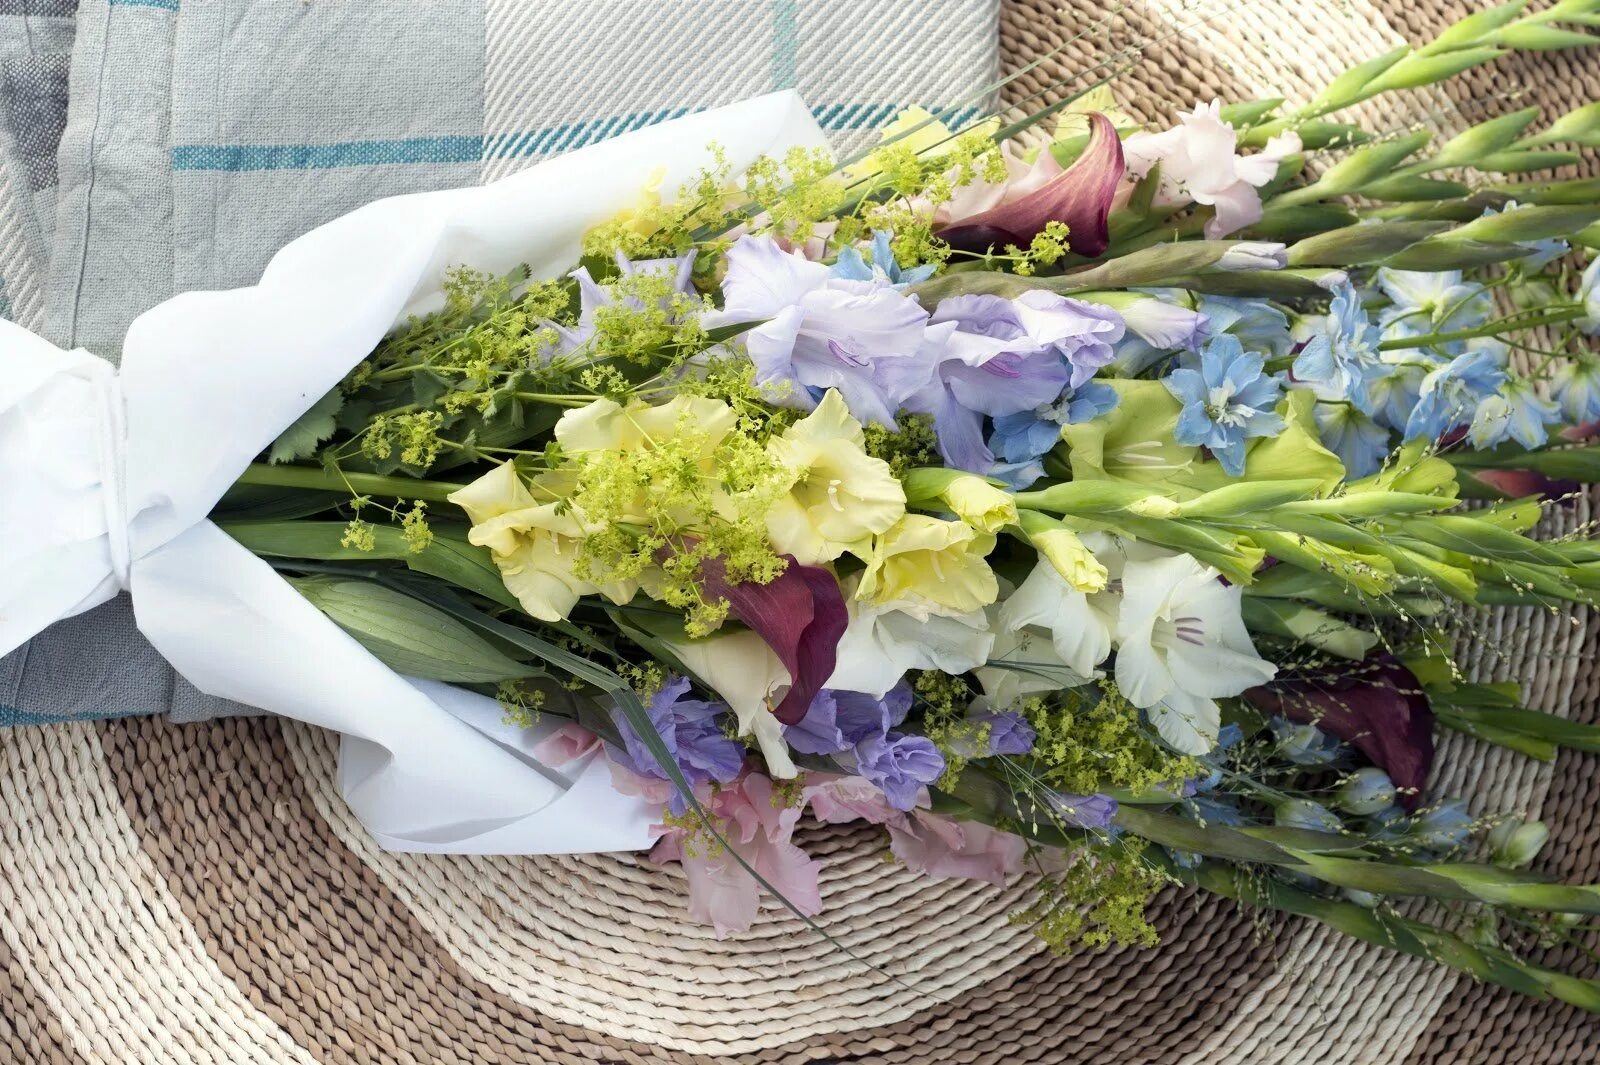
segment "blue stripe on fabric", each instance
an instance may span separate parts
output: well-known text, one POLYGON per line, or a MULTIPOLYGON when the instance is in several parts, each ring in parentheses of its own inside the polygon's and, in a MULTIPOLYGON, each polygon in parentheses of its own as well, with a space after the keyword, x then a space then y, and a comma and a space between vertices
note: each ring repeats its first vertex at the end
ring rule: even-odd
MULTIPOLYGON (((171 150, 174 170, 235 172, 290 169, 298 170, 413 163, 463 163, 489 159, 528 157, 558 154, 692 113, 696 109, 678 107, 576 122, 540 129, 483 136, 449 136, 294 145, 178 145, 171 150)), ((900 104, 832 104, 814 110, 821 127, 838 132, 883 126, 904 108, 900 104)), ((956 126, 976 116, 978 108, 964 108, 951 117, 956 126)))
POLYGON ((169 11, 177 11, 179 7, 179 0, 108 0, 108 6, 132 6, 156 8, 169 11))
POLYGON ((317 144, 281 145, 177 145, 172 150, 172 165, 175 170, 251 171, 293 169, 299 170, 410 163, 451 163, 476 162, 481 158, 483 138, 476 136, 440 136, 317 144))
POLYGON ((796 84, 799 34, 798 27, 798 0, 771 0, 771 11, 773 42, 772 69, 772 89, 777 90, 794 88, 796 84))
POLYGON ((91 715, 64 715, 42 714, 23 711, 0 705, 0 728, 7 727, 49 725, 106 720, 152 715, 156 711, 148 710, 115 711, 91 715))

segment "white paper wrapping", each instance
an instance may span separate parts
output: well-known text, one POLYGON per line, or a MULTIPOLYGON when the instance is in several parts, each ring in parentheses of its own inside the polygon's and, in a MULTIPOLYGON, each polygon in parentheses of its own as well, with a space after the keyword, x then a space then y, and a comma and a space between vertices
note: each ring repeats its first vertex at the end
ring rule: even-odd
POLYGON ((205 692, 341 732, 340 790, 364 824, 390 849, 491 853, 564 853, 643 848, 656 811, 611 789, 602 758, 552 771, 530 755, 537 733, 504 727, 495 702, 461 690, 397 676, 307 602, 281 577, 206 519, 210 510, 254 458, 358 363, 396 323, 441 304, 444 273, 458 263, 497 273, 527 262, 536 277, 556 277, 577 262, 583 232, 635 201, 645 184, 663 170, 662 189, 675 189, 708 165, 707 144, 719 143, 737 170, 762 155, 827 143, 797 94, 778 93, 628 134, 550 161, 492 185, 379 200, 285 246, 251 289, 181 294, 141 315, 128 330, 120 372, 88 352, 65 352, 9 322, 0 329, 0 656, 52 624, 130 590, 140 630, 188 681, 205 692))

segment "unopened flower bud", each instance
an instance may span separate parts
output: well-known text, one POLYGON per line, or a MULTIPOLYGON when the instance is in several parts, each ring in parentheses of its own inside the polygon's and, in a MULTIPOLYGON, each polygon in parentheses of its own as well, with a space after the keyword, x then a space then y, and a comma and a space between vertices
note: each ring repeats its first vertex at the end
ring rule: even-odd
POLYGON ((1353 888, 1346 887, 1341 889, 1342 896, 1348 901, 1368 909, 1375 909, 1381 903, 1381 898, 1373 893, 1353 888))
POLYGON ((1288 260, 1286 245, 1274 242, 1238 241, 1226 250, 1215 264, 1215 270, 1226 271, 1278 270, 1287 266, 1288 260))
POLYGON ((1351 774, 1340 786, 1335 799, 1336 804, 1342 809, 1350 813, 1362 816, 1374 815, 1393 804, 1396 794, 1395 786, 1387 773, 1376 767, 1364 767, 1351 774))
POLYGON ((1451 799, 1425 812, 1414 819, 1409 835, 1414 842, 1427 848, 1446 851, 1461 847, 1470 836, 1474 820, 1461 800, 1451 799))
POLYGON ((1342 822, 1332 811, 1310 800, 1290 799, 1279 803, 1274 809, 1274 821, 1278 826, 1323 832, 1339 832, 1342 828, 1342 822))
POLYGON ((1180 513, 1180 504, 1167 497, 1153 494, 1130 502, 1126 509, 1135 516, 1154 518, 1172 518, 1180 513))
POLYGON ((1527 822, 1507 821, 1497 826, 1488 836, 1494 863, 1505 868, 1520 868, 1532 863, 1549 840, 1549 830, 1543 821, 1527 822))

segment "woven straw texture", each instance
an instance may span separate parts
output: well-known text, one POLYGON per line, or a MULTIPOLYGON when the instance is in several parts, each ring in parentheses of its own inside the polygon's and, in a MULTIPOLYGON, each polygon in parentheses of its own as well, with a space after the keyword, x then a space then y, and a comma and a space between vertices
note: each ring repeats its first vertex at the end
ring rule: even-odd
MULTIPOLYGON (((805 845, 825 861, 826 922, 838 938, 903 981, 896 985, 854 963, 778 912, 768 912, 749 934, 722 942, 684 920, 681 874, 629 855, 570 858, 417 857, 380 853, 336 797, 332 742, 313 730, 273 720, 226 720, 196 727, 135 719, 0 732, 0 1062, 386 1063, 783 1061, 1132 1063, 1550 1063, 1600 1061, 1600 1022, 1565 1006, 1535 1004, 1296 921, 1266 922, 1215 899, 1171 892, 1156 906, 1163 947, 1053 959, 1005 919, 1027 888, 917 879, 884 859, 882 838, 870 830, 812 829, 805 845)), ((1470 8, 1453 0, 1245 0, 1233 6, 1156 0, 1127 11, 1115 0, 1081 0, 1059 13, 1053 0, 1006 0, 1001 21, 1006 62, 1014 69, 1074 36, 1062 52, 1011 88, 1014 99, 1142 41, 1148 45, 1136 68, 1117 82, 1123 105, 1143 119, 1166 119, 1196 98, 1300 97, 1351 62, 1434 32, 1470 8)), ((1600 881, 1600 762, 1566 752, 1551 766, 1450 738, 1437 787, 1470 792, 1481 805, 1549 818, 1556 833, 1540 864, 1565 878, 1600 881)), ((1463 659, 1480 677, 1523 681, 1535 706, 1586 721, 1600 717, 1599 643, 1587 612, 1490 614, 1463 644, 1463 659)), ((1367 116, 1389 130, 1422 123, 1448 132, 1488 109, 1541 103, 1552 116, 1579 99, 1600 98, 1600 64, 1593 54, 1506 59, 1490 70, 1367 116)), ((1590 519, 1591 502, 1551 518, 1556 532, 1590 519)), ((1595 964, 1567 951, 1544 960, 1593 976, 1595 964)))

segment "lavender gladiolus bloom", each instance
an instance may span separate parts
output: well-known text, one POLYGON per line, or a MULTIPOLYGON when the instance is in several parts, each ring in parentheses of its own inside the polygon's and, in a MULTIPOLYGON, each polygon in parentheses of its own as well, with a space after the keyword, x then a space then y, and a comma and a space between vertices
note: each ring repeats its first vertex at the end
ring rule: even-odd
MULTIPOLYGON (((728 783, 737 778, 744 762, 744 752, 741 746, 723 734, 717 719, 729 709, 722 704, 687 698, 690 687, 688 678, 671 678, 646 705, 648 717, 683 775, 694 788, 709 783, 728 783)), ((613 716, 625 745, 624 751, 611 748, 613 758, 641 776, 665 780, 671 779, 623 715, 616 711, 613 716)), ((680 816, 687 808, 683 795, 675 793, 671 799, 671 809, 680 816)))
POLYGON ((890 426, 907 399, 931 381, 936 363, 944 354, 955 325, 930 326, 926 310, 885 282, 837 279, 827 267, 781 249, 770 237, 741 237, 725 255, 729 270, 723 282, 725 309, 706 318, 708 326, 760 321, 740 338, 756 368, 756 382, 767 388, 775 402, 810 410, 828 388, 838 389, 855 418, 890 426))
POLYGON ((784 735, 790 746, 802 753, 824 755, 840 753, 869 738, 882 736, 905 719, 911 706, 912 694, 910 687, 902 681, 880 699, 864 693, 839 690, 823 690, 816 696, 801 722, 785 728, 784 735))
POLYGON ((1052 814, 1065 824, 1085 829, 1100 830, 1111 828, 1113 819, 1118 809, 1118 802, 1109 796, 1097 794, 1083 796, 1054 792, 1046 792, 1044 799, 1052 814))
POLYGON ((1014 711, 986 711, 968 715, 968 722, 979 727, 988 726, 986 755, 1021 755, 1031 751, 1037 735, 1035 731, 1020 714, 1014 711))
POLYGON ((1113 358, 1113 345, 1125 331, 1120 316, 1111 309, 1042 292, 1029 292, 1013 301, 986 294, 955 297, 942 302, 931 320, 959 326, 933 381, 910 401, 909 407, 933 415, 943 455, 950 466, 986 474, 995 458, 982 439, 982 416, 1000 418, 1052 404, 1067 386, 1080 387, 1113 358))
POLYGON ((858 773, 882 791, 889 805, 897 810, 908 811, 915 808, 923 786, 934 783, 945 771, 945 761, 935 745, 925 737, 890 733, 879 736, 870 736, 858 743, 855 749, 858 773))

